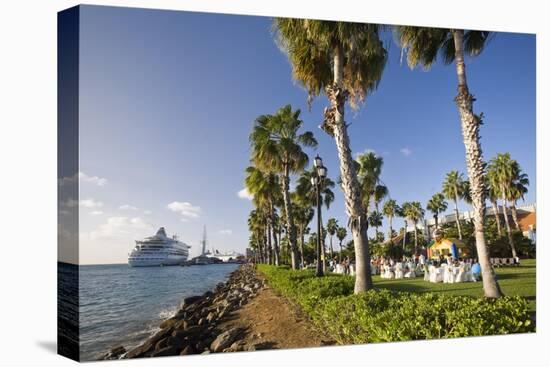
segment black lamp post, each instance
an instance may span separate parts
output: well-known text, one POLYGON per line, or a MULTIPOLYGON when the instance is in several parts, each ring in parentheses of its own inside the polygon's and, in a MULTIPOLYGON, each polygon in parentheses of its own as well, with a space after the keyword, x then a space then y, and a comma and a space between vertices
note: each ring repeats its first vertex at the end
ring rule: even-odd
POLYGON ((323 166, 321 158, 317 155, 314 160, 314 165, 316 169, 314 173, 315 173, 311 178, 311 184, 315 187, 316 191, 317 209, 317 248, 316 255, 317 259, 316 270, 316 276, 320 277, 324 275, 323 268, 321 261, 322 230, 321 217, 321 185, 323 181, 327 174, 327 168, 323 166))

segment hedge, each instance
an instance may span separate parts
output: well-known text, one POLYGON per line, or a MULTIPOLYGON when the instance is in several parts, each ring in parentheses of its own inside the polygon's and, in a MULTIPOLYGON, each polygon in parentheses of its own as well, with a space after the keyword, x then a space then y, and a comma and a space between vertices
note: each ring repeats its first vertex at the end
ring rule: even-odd
POLYGON ((321 278, 316 278, 312 271, 293 271, 286 268, 258 264, 258 269, 267 279, 270 285, 278 292, 300 307, 320 329, 324 330, 340 344, 349 344, 396 341, 521 333, 534 331, 534 326, 531 322, 528 302, 523 298, 516 296, 491 299, 476 297, 448 295, 437 293, 422 293, 394 292, 387 290, 373 290, 357 295, 353 294, 354 278, 330 274, 321 278))

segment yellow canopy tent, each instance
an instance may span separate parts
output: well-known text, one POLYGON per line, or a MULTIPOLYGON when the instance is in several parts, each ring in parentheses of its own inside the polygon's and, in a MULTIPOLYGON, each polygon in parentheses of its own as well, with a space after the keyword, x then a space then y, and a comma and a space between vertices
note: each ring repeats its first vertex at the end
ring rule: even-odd
POLYGON ((468 255, 468 248, 461 240, 454 238, 444 238, 440 240, 433 242, 431 246, 428 249, 428 258, 436 258, 441 255, 446 256, 450 254, 455 258, 464 257, 468 255))

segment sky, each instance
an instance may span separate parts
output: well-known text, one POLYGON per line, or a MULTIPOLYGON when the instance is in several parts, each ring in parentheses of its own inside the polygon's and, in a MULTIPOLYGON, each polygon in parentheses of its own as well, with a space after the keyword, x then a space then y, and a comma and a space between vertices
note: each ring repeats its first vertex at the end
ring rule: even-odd
MULTIPOLYGON (((109 7, 82 6, 80 18, 80 173, 79 224, 80 225, 80 264, 125 263, 135 240, 152 234, 161 226, 191 246, 191 256, 199 255, 203 226, 207 228, 209 249, 244 251, 248 243, 247 217, 253 203, 243 192, 244 170, 249 165, 250 151, 248 139, 254 120, 259 115, 272 113, 286 104, 301 109, 304 129, 314 133, 319 143, 317 150, 305 150, 312 156, 319 153, 327 167, 329 176, 335 180, 340 173, 335 142, 318 127, 327 99, 320 95, 308 110, 306 90, 292 80, 290 63, 272 39, 272 18, 109 7)), ((452 170, 466 171, 459 117, 454 100, 456 93, 456 77, 454 65, 436 64, 428 71, 408 67, 391 35, 384 35, 389 52, 389 59, 379 87, 359 110, 346 114, 353 154, 372 150, 385 159, 381 178, 396 201, 420 201, 424 207, 429 197, 440 190, 446 173, 452 170)), ((535 203, 535 35, 497 33, 479 57, 466 60, 469 86, 476 99, 474 110, 485 115, 481 142, 486 160, 501 152, 510 152, 532 180, 525 203, 535 203)), ((335 217, 342 226, 347 222, 342 192, 335 188, 336 200, 322 218, 335 217)), ((460 210, 468 210, 466 203, 460 203, 460 210)))

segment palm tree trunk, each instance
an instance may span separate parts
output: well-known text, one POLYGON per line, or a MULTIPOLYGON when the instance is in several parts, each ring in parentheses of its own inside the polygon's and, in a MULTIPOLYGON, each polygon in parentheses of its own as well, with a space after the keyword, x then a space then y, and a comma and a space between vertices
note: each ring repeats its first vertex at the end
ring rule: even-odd
POLYGON ((334 84, 326 88, 326 93, 331 105, 325 116, 330 127, 330 131, 334 136, 340 162, 340 170, 346 210, 349 218, 348 224, 351 230, 355 249, 355 267, 356 275, 354 293, 365 292, 373 287, 370 269, 370 257, 367 233, 368 225, 364 209, 361 204, 361 198, 359 186, 352 156, 347 128, 344 118, 344 114, 347 92, 342 88, 343 70, 343 55, 339 44, 334 49, 334 84))
POLYGON ((407 224, 406 219, 404 225, 403 239, 402 248, 404 252, 405 249, 406 242, 407 228, 407 224))
POLYGON ((392 227, 393 217, 391 216, 388 217, 389 221, 389 234, 388 238, 391 242, 392 239, 393 229, 392 227))
POLYGON ((511 210, 512 216, 516 230, 520 231, 520 228, 517 215, 517 210, 515 202, 512 202, 511 205, 511 210))
POLYGON ((329 254, 331 261, 333 258, 333 244, 332 239, 333 241, 333 235, 330 235, 329 250, 329 254))
POLYGON ((438 214, 436 214, 434 216, 435 222, 435 226, 436 230, 438 228, 439 220, 438 214))
POLYGON ((501 225, 500 216, 499 212, 498 205, 497 201, 493 201, 491 202, 494 214, 497 227, 497 232, 500 237, 502 235, 501 230, 501 225))
POLYGON ((340 263, 342 260, 342 253, 343 249, 342 244, 342 240, 339 241, 339 246, 340 250, 338 260, 340 263))
POLYGON ((418 239, 417 228, 417 224, 415 221, 414 226, 414 241, 415 239, 414 251, 415 255, 418 255, 418 239))
POLYGON ((453 30, 453 35, 455 47, 455 57, 458 82, 458 93, 455 99, 460 115, 463 139, 466 152, 466 160, 468 173, 470 184, 470 192, 474 214, 474 225, 477 251, 482 274, 484 293, 487 298, 497 298, 503 296, 489 260, 489 252, 486 245, 484 232, 485 210, 485 197, 484 166, 480 141, 479 131, 481 123, 481 118, 473 113, 473 105, 474 97, 470 94, 467 86, 463 47, 463 30, 453 30))
POLYGON ((286 167, 282 178, 283 194, 283 198, 287 220, 287 233, 290 250, 291 260, 291 265, 293 270, 298 270, 298 256, 296 242, 296 233, 293 219, 292 210, 292 205, 290 196, 289 191, 289 180, 290 182, 289 174, 290 174, 288 165, 286 167))
POLYGON ((458 207, 458 195, 456 195, 455 198, 454 202, 455 206, 455 218, 457 226, 458 233, 459 235, 459 239, 462 240, 462 234, 461 230, 460 217, 458 207))
POLYGON ((503 200, 503 213, 505 221, 506 231, 507 229, 507 234, 513 257, 516 257, 517 255, 514 242, 513 239, 511 227, 509 222, 509 218, 507 210, 507 205, 506 200, 503 200))
POLYGON ((303 268, 304 266, 305 261, 304 256, 304 232, 305 230, 303 226, 300 226, 300 267, 303 268))
POLYGON ((273 244, 274 254, 274 262, 276 266, 280 266, 280 259, 279 246, 278 244, 276 230, 274 226, 275 220, 274 212, 274 208, 272 203, 270 199, 270 214, 271 212, 270 219, 270 223, 272 231, 273 244))
POLYGON ((271 237, 271 226, 268 224, 266 227, 267 248, 268 257, 268 261, 270 265, 273 265, 273 251, 271 237))

